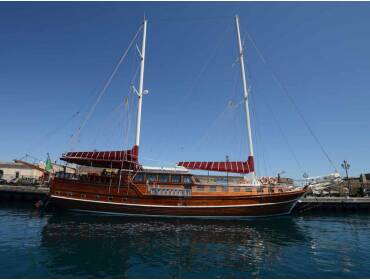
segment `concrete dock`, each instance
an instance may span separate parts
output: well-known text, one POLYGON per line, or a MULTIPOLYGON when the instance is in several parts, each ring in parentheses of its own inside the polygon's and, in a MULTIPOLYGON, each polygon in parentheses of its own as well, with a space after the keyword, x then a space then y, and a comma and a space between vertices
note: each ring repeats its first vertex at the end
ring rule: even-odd
POLYGON ((47 197, 49 193, 49 188, 47 187, 35 186, 27 186, 7 185, 0 185, 0 200, 13 201, 17 200, 18 201, 27 201, 36 202, 43 199, 47 197))
POLYGON ((338 212, 343 211, 370 211, 370 197, 304 197, 298 202, 294 210, 295 213, 299 213, 315 211, 329 211, 333 212, 338 211, 338 212))

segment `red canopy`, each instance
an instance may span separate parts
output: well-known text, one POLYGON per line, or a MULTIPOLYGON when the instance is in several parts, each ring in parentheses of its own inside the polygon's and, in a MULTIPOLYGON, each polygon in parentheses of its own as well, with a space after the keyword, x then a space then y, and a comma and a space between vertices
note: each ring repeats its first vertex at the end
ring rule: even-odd
POLYGON ((106 168, 127 169, 136 169, 139 167, 138 158, 138 146, 134 146, 131 150, 121 151, 102 151, 80 152, 68 152, 62 155, 61 160, 71 163, 74 163, 80 165, 98 167, 106 168))
POLYGON ((190 169, 204 170, 213 171, 226 172, 237 173, 241 173, 246 174, 254 171, 254 161, 252 156, 248 156, 248 161, 244 162, 238 161, 216 162, 179 162, 178 165, 190 169))

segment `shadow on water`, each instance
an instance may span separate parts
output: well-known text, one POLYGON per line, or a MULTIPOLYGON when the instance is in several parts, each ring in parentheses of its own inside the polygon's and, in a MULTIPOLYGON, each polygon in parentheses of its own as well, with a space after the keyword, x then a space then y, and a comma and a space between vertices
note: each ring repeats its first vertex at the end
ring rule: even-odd
POLYGON ((76 277, 128 277, 132 278, 169 277, 183 278, 194 277, 258 277, 260 271, 266 263, 274 262, 280 258, 282 248, 301 244, 307 242, 309 237, 304 235, 301 229, 291 217, 281 217, 277 218, 243 221, 198 220, 194 219, 137 218, 129 217, 99 216, 66 212, 53 213, 42 230, 41 246, 47 250, 50 258, 48 265, 55 274, 59 275, 58 269, 63 270, 63 275, 72 275, 76 277))

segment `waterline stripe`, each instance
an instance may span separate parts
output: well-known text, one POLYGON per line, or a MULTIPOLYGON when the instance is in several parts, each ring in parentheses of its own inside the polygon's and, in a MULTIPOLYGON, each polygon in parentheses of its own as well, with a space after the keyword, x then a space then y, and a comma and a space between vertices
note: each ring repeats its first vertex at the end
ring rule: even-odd
POLYGON ((300 198, 294 198, 296 199, 286 201, 271 203, 259 203, 255 204, 233 205, 226 205, 204 206, 182 206, 162 205, 140 204, 124 203, 112 202, 104 201, 100 201, 83 199, 67 197, 52 195, 51 194, 51 198, 56 198, 70 200, 88 202, 104 204, 119 205, 129 206, 146 207, 168 208, 221 208, 242 207, 252 207, 263 206, 281 204, 285 204, 293 202, 298 200, 300 198))

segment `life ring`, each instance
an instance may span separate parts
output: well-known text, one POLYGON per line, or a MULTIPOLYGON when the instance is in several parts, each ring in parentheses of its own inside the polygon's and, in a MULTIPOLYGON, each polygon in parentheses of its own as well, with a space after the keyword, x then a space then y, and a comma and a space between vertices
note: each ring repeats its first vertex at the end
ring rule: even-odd
POLYGON ((259 180, 263 185, 267 185, 269 182, 269 181, 268 177, 260 177, 259 180))
POLYGON ((273 177, 269 177, 268 181, 269 181, 270 184, 274 184, 274 185, 278 183, 278 182, 277 178, 273 177))

